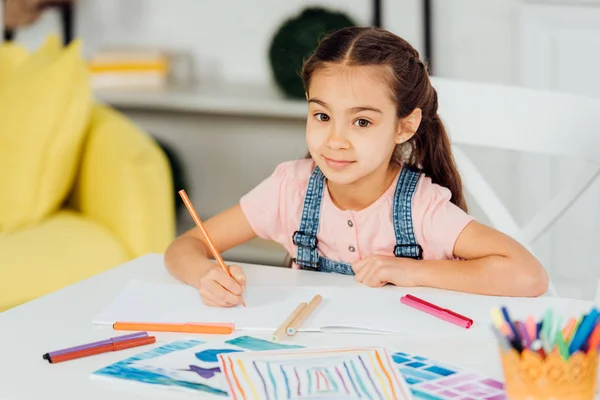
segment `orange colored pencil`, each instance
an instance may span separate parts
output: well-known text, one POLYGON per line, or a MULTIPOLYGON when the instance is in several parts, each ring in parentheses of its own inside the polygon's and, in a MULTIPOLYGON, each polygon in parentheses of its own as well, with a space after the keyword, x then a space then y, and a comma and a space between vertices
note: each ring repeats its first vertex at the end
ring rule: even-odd
POLYGON ((113 330, 141 331, 166 332, 181 332, 188 333, 211 334, 231 334, 234 329, 234 324, 226 323, 183 323, 179 324, 175 323, 153 323, 135 322, 119 321, 113 324, 113 330))
MULTIPOLYGON (((199 216, 190 200, 183 188, 179 193, 195 223, 202 233, 214 257, 218 264, 230 277, 234 279, 229 269, 226 265, 224 261, 205 228, 199 216)), ((247 307, 242 297, 241 303, 245 307, 247 307)))

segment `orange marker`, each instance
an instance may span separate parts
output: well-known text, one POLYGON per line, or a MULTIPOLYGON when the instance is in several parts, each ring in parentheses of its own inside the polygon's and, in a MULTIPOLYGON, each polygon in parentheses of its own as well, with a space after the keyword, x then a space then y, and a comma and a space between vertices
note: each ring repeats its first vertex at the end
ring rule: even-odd
POLYGON ((185 323, 179 324, 173 323, 154 323, 132 322, 117 322, 113 324, 113 330, 142 331, 165 332, 179 332, 188 333, 211 334, 231 334, 236 326, 230 323, 185 323))
MULTIPOLYGON (((195 209, 185 191, 186 190, 180 190, 179 193, 195 223, 202 233, 215 259, 220 267, 232 278, 233 277, 213 242, 209 236, 206 230, 195 209)), ((247 306, 242 298, 241 302, 244 307, 247 306)))
POLYGON ((600 324, 597 324, 589 339, 589 347, 588 351, 597 350, 598 350, 598 346, 600 345, 600 324))

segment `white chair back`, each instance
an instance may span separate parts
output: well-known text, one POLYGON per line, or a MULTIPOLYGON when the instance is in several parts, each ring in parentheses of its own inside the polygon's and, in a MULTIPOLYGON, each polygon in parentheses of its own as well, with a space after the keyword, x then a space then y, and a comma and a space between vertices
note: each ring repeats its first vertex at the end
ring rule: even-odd
MULTIPOLYGON (((575 95, 516 87, 461 81, 432 77, 432 82, 438 93, 440 116, 452 140, 454 155, 466 189, 483 211, 493 227, 513 237, 532 250, 532 244, 552 226, 586 191, 594 182, 600 173, 600 99, 584 97, 575 95), (512 214, 484 176, 463 150, 460 145, 471 145, 479 147, 574 158, 590 164, 582 173, 574 176, 570 183, 566 186, 524 226, 519 226, 512 214)), ((557 294, 552 284, 549 293, 557 294)), ((590 272, 597 272, 597 266, 590 272)))

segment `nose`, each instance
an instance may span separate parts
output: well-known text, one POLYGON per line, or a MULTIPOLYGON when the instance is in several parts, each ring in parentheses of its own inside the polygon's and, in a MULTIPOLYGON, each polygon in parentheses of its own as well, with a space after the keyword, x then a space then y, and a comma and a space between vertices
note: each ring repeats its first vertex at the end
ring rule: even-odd
POLYGON ((331 150, 345 149, 349 147, 349 143, 345 131, 342 127, 336 126, 336 123, 330 124, 330 128, 326 144, 331 150))

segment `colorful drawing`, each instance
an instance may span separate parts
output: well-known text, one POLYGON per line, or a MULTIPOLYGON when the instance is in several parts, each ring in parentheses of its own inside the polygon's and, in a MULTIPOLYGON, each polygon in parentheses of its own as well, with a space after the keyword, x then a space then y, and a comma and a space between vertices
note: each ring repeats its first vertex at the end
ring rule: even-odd
POLYGON ((220 354, 221 368, 227 381, 230 395, 234 400, 256 399, 275 400, 308 398, 313 399, 349 398, 354 399, 360 398, 386 400, 412 399, 410 390, 393 364, 389 353, 384 348, 358 348, 356 349, 290 350, 262 352, 220 354))
POLYGON ((480 374, 463 370, 451 365, 446 365, 430 359, 401 352, 392 354, 392 359, 410 387, 415 399, 430 400, 506 400, 504 392, 503 383, 489 378, 480 374))
MULTIPOLYGON (((110 365, 92 374, 92 378, 111 379, 118 379, 152 385, 216 395, 215 398, 227 396, 228 385, 220 367, 219 354, 236 354, 242 352, 254 351, 298 349, 302 346, 285 345, 245 336, 229 340, 221 341, 182 340, 161 346, 110 365)), ((503 384, 486 376, 422 357, 401 352, 391 353, 392 363, 408 385, 415 399, 424 400, 506 400, 503 384)), ((334 365, 332 376, 331 370, 313 369, 303 377, 306 386, 310 375, 310 388, 314 391, 325 391, 328 386, 341 392, 342 399, 346 392, 361 390, 360 386, 354 387, 347 375, 353 373, 351 365, 346 364, 350 372, 337 368, 343 379, 334 379, 338 374, 334 365)), ((291 379, 286 369, 286 376, 291 379)), ((297 385, 294 392, 297 395, 297 385)))
POLYGON ((247 336, 243 336, 231 340, 206 342, 198 340, 182 340, 167 344, 123 360, 94 372, 91 378, 100 379, 119 379, 163 387, 167 387, 206 393, 223 396, 227 396, 227 386, 220 369, 219 362, 217 355, 223 353, 269 350, 288 349, 298 348, 298 346, 279 344, 247 336))

